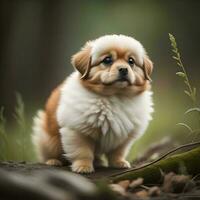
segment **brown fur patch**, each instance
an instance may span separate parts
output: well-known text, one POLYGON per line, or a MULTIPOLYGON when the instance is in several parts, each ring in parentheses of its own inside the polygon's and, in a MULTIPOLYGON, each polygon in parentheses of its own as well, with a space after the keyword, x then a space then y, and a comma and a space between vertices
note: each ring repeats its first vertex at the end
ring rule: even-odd
POLYGON ((56 113, 58 105, 58 104, 60 97, 60 90, 61 86, 60 86, 55 89, 54 89, 49 98, 47 101, 45 108, 46 118, 45 129, 49 134, 53 136, 58 135, 59 135, 59 129, 58 124, 56 118, 56 113))
POLYGON ((45 108, 45 113, 44 126, 45 132, 49 135, 45 138, 47 139, 43 141, 43 154, 46 159, 50 159, 54 158, 61 159, 62 149, 61 140, 59 132, 59 128, 56 117, 56 113, 60 96, 60 90, 62 85, 61 85, 54 89, 49 98, 47 101, 45 108))
POLYGON ((81 78, 86 78, 89 73, 89 72, 91 65, 91 61, 90 56, 91 46, 90 48, 89 44, 85 44, 87 45, 80 50, 82 51, 80 51, 74 55, 72 57, 71 62, 74 67, 75 68, 80 72, 82 76, 81 78))
MULTIPOLYGON (((144 67, 135 65, 133 69, 131 69, 131 68, 127 62, 129 57, 130 56, 134 58, 135 58, 134 53, 129 51, 128 49, 123 48, 119 48, 115 46, 113 46, 102 53, 92 65, 88 68, 87 73, 88 76, 85 79, 81 80, 81 84, 88 89, 96 93, 103 95, 108 95, 134 96, 146 90, 150 89, 150 84, 148 80, 147 79, 151 73, 152 69, 151 61, 147 58, 147 55, 144 59, 144 67), (121 66, 125 67, 129 70, 129 74, 131 77, 131 73, 134 73, 136 78, 134 84, 130 84, 126 87, 121 88, 117 87, 115 84, 106 84, 108 85, 103 84, 100 77, 103 72, 106 71, 115 76, 116 78, 118 75, 118 68, 121 66), (102 66, 101 62, 105 56, 109 56, 107 55, 112 55, 114 61, 112 65, 105 68, 100 67, 102 66)), ((78 53, 73 57, 76 62, 80 64, 80 60, 84 60, 84 57, 88 59, 86 55, 84 55, 90 52, 84 50, 86 47, 78 53)), ((85 64, 87 63, 85 60, 85 64)), ((113 80, 115 79, 114 77, 113 80)))
POLYGON ((145 56, 144 59, 144 64, 143 65, 144 69, 145 77, 147 80, 151 80, 150 76, 153 70, 153 64, 151 60, 150 60, 148 56, 145 56))
POLYGON ((123 96, 134 96, 139 94, 145 91, 145 90, 149 90, 151 87, 149 81, 144 81, 144 84, 140 85, 134 85, 126 87, 121 89, 112 85, 107 86, 109 85, 97 84, 91 83, 90 81, 86 80, 80 80, 82 85, 88 89, 98 94, 106 96, 116 95, 123 96))

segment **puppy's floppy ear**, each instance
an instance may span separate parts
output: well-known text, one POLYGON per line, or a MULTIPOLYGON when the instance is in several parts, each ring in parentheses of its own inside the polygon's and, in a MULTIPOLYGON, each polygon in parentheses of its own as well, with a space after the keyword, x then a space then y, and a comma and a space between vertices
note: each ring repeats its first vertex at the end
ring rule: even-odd
POLYGON ((91 65, 91 59, 90 54, 91 50, 91 46, 87 43, 79 52, 72 56, 71 62, 74 68, 75 68, 79 71, 82 76, 81 75, 81 79, 84 79, 88 77, 86 76, 88 76, 91 65))
POLYGON ((151 80, 150 76, 153 70, 153 63, 152 62, 147 55, 145 55, 143 61, 143 67, 145 78, 150 81, 151 81, 151 80))

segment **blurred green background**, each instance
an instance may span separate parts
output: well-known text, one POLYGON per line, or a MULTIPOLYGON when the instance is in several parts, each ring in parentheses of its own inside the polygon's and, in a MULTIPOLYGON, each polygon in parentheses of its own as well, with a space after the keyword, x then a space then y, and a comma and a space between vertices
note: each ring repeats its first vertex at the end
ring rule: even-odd
POLYGON ((32 162, 35 158, 30 140, 32 118, 38 108, 42 108, 51 90, 64 80, 66 76, 70 74, 73 69, 70 63, 71 55, 78 51, 83 44, 88 40, 94 39, 105 34, 122 34, 133 36, 143 44, 154 63, 153 82, 153 86, 155 109, 153 116, 153 120, 145 135, 141 139, 133 148, 130 155, 131 159, 143 151, 151 144, 159 141, 166 136, 172 136, 174 141, 182 143, 191 139, 188 135, 188 131, 182 127, 176 126, 177 123, 186 121, 191 124, 195 124, 195 117, 191 116, 184 116, 184 111, 191 107, 191 102, 187 96, 183 92, 185 86, 180 78, 175 75, 178 68, 172 58, 170 43, 168 37, 168 33, 174 34, 179 45, 185 66, 193 84, 197 87, 198 93, 200 83, 199 79, 200 69, 199 65, 200 39, 200 28, 199 24, 200 20, 200 1, 175 0, 171 1, 141 0, 124 1, 112 0, 84 0, 80 1, 76 0, 72 1, 22 0, 1 0, 0 5, 1 30, 0 43, 0 106, 4 106, 4 116, 7 120, 5 129, 7 139, 0 138, 1 150, 1 159, 27 160, 32 162), (16 91, 20 93, 24 102, 24 106, 18 95, 18 104, 16 101, 16 91), (25 115, 22 113, 25 105, 25 115))

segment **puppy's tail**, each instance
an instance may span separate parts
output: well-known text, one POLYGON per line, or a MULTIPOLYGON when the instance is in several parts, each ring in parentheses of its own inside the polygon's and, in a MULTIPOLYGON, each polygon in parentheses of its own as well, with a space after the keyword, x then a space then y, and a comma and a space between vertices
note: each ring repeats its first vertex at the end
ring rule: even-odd
POLYGON ((44 156, 42 152, 43 152, 42 145, 42 141, 45 141, 47 136, 47 134, 44 129, 45 117, 45 112, 41 110, 39 110, 36 115, 33 119, 32 136, 32 142, 34 146, 36 153, 40 161, 44 161, 44 156))
POLYGON ((45 111, 43 111, 39 110, 36 116, 34 117, 33 126, 32 141, 36 151, 39 161, 43 162, 47 162, 48 160, 55 159, 59 160, 62 156, 62 148, 59 134, 57 135, 51 135, 46 129, 46 115, 45 111))

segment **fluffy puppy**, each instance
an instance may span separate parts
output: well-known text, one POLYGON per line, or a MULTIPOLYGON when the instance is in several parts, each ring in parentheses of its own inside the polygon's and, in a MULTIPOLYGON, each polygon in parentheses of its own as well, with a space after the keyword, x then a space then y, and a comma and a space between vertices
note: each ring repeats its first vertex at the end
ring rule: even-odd
POLYGON ((95 40, 87 42, 83 48, 72 57, 72 64, 76 70, 57 88, 53 91, 47 102, 45 111, 40 111, 34 120, 33 131, 33 141, 41 161, 51 165, 60 165, 63 157, 71 163, 72 171, 80 173, 89 173, 94 171, 94 165, 102 165, 101 158, 104 153, 108 160, 109 166, 119 168, 129 168, 130 164, 125 158, 133 142, 145 132, 151 118, 152 108, 152 103, 150 87, 150 77, 153 67, 152 63, 148 57, 141 43, 131 37, 120 35, 106 35, 95 40))

